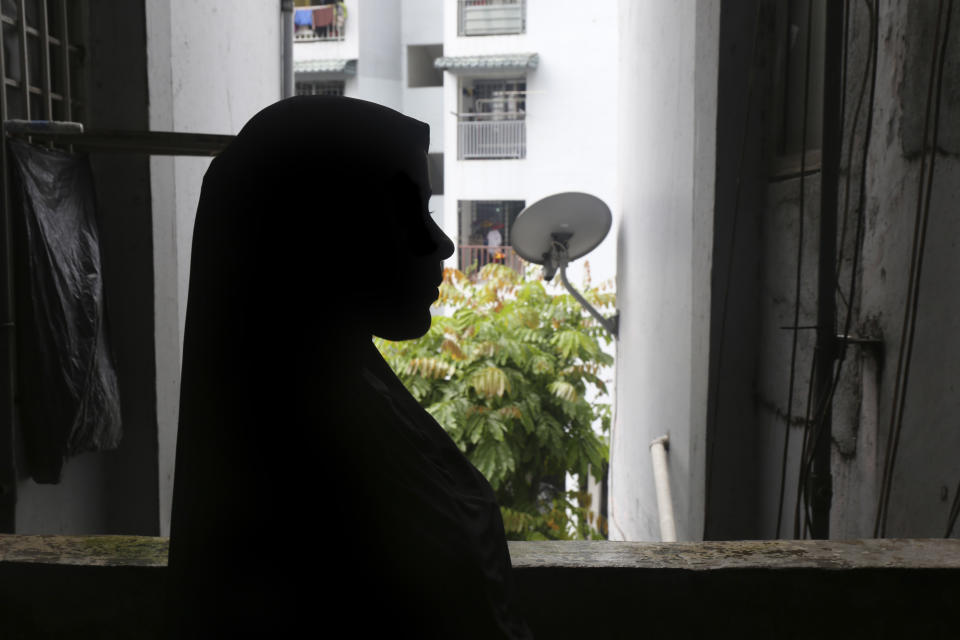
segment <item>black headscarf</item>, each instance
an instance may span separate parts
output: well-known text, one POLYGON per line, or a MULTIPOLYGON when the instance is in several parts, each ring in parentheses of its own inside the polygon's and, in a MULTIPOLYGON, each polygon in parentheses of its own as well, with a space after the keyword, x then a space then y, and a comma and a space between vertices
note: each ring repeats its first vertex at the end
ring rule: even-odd
POLYGON ((421 335, 429 325, 429 308, 452 245, 430 220, 425 204, 430 194, 427 172, 428 126, 390 109, 360 100, 312 96, 286 99, 256 114, 205 174, 194 232, 183 362, 170 559, 170 632, 180 637, 210 637, 255 631, 279 638, 314 623, 316 635, 375 637, 526 637, 527 631, 510 609, 510 565, 498 508, 488 484, 426 412, 413 401, 373 347, 371 334, 396 339, 421 335))

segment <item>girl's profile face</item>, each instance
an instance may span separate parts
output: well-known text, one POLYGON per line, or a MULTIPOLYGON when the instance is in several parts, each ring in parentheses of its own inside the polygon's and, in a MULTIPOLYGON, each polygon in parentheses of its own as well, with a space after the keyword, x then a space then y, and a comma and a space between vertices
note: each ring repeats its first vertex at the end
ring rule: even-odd
POLYGON ((360 287, 357 310, 361 318, 369 320, 368 328, 372 334, 389 340, 404 340, 422 336, 430 327, 430 307, 437 298, 443 272, 443 260, 453 254, 454 245, 434 221, 428 209, 430 190, 425 153, 421 162, 395 174, 374 201, 378 210, 373 218, 383 224, 369 254, 363 257, 373 266, 373 270, 360 287))

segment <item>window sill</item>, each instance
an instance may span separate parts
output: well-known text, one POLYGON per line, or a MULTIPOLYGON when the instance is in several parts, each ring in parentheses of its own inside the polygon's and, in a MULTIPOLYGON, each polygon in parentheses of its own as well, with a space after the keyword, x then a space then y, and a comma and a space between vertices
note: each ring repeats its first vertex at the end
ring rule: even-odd
MULTIPOLYGON (((604 637, 609 638, 650 636, 768 638, 793 637, 955 637, 960 595, 960 540, 887 539, 846 541, 747 541, 690 543, 586 542, 510 542, 518 604, 538 638, 604 637)), ((109 628, 111 638, 149 638, 160 627, 168 539, 130 536, 0 536, 0 637, 99 637, 109 628)))

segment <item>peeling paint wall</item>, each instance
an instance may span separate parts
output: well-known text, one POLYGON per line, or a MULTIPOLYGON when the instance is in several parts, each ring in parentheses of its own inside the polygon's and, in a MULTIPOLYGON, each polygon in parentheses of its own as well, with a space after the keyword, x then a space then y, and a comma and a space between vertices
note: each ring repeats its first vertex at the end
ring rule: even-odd
MULTIPOLYGON (((898 537, 943 537, 949 508, 960 477, 960 431, 957 427, 960 414, 960 269, 957 264, 960 228, 960 94, 960 8, 954 7, 943 85, 938 146, 918 306, 916 330, 902 432, 893 480, 887 535, 898 537)), ((868 195, 859 323, 873 322, 884 343, 886 353, 880 374, 879 438, 881 464, 888 432, 906 292, 921 161, 917 153, 922 135, 938 3, 895 0, 881 3, 879 72, 877 83, 877 107, 867 175, 868 195)))
MULTIPOLYGON (((833 405, 832 454, 833 493, 830 532, 832 538, 872 537, 890 424, 916 213, 927 93, 938 3, 901 0, 880 1, 877 84, 865 179, 865 223, 851 324, 853 337, 882 339, 882 349, 852 345, 848 347, 833 405)), ((960 474, 956 461, 960 446, 960 381, 960 271, 957 267, 960 219, 956 214, 960 189, 960 19, 955 9, 945 69, 937 156, 905 413, 894 474, 886 535, 893 537, 942 537, 960 474)), ((756 446, 756 455, 743 479, 756 483, 753 537, 772 537, 775 533, 787 412, 791 332, 782 328, 793 325, 794 283, 797 255, 800 179, 768 177, 763 208, 757 220, 761 240, 757 276, 734 283, 735 288, 758 287, 756 361, 730 365, 716 375, 753 380, 753 433, 741 433, 731 446, 756 446)), ((851 36, 848 62, 838 238, 843 254, 838 282, 838 334, 846 319, 866 112, 856 113, 855 108, 867 64, 870 24, 865 3, 851 3, 851 36), (852 162, 848 162, 849 135, 858 117, 852 162), (843 210, 848 188, 850 205, 845 233, 843 210)), ((801 329, 799 334, 781 536, 792 537, 801 441, 816 331, 801 329)), ((820 190, 819 161, 805 181, 805 224, 799 326, 815 326, 820 190)), ((748 171, 770 174, 771 161, 761 158, 748 171)), ((771 95, 763 113, 770 117, 771 95)), ((765 127, 763 114, 754 127, 765 127)))

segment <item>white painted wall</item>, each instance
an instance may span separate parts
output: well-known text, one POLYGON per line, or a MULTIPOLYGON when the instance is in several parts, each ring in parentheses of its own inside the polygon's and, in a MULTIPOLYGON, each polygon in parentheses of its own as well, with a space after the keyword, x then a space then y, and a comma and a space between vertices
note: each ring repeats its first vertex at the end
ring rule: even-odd
POLYGON ((408 44, 436 44, 442 42, 444 33, 443 14, 445 0, 401 0, 402 22, 402 40, 408 44))
MULTIPOLYGON (((252 115, 280 98, 281 31, 280 0, 234 0, 228 4, 193 0, 146 0, 148 64, 151 130, 228 134, 236 133, 252 115)), ((193 223, 204 172, 209 164, 209 159, 155 156, 151 160, 151 195, 154 219, 155 294, 161 533, 168 536, 172 493, 179 389, 179 379, 193 223)))
POLYGON ((353 96, 390 107, 401 111, 401 84, 400 27, 401 23, 400 4, 395 0, 364 0, 358 8, 357 16, 359 33, 359 53, 356 92, 353 96))
POLYGON ((649 442, 662 434, 670 435, 669 467, 679 541, 702 537, 708 360, 710 281, 716 117, 716 64, 719 36, 719 4, 680 0, 656 3, 621 0, 619 46, 620 77, 619 113, 619 203, 622 208, 617 269, 620 323, 616 377, 617 383, 608 507, 611 540, 659 540, 659 532, 649 442))

